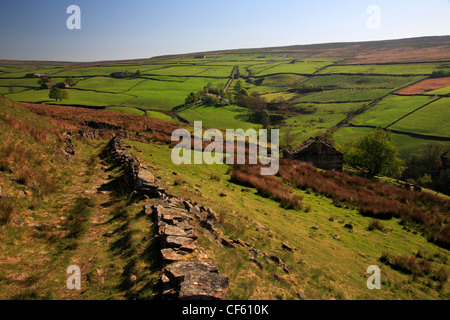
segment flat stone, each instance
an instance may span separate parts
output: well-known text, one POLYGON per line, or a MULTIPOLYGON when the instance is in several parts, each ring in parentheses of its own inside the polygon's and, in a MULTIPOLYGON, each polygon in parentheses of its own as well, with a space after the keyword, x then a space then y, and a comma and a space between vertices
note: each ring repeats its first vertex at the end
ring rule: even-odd
POLYGON ((172 248, 180 248, 184 250, 190 251, 194 251, 197 247, 197 245, 196 241, 192 239, 187 237, 175 236, 170 236, 165 239, 165 240, 167 247, 172 248))
POLYGON ((183 260, 187 258, 189 254, 185 251, 177 251, 171 248, 166 248, 168 249, 162 249, 161 252, 162 256, 165 261, 174 262, 183 260))
POLYGON ((288 245, 286 243, 282 242, 281 245, 282 243, 282 248, 287 250, 291 252, 295 251, 292 249, 294 248, 292 248, 288 245))
POLYGON ((232 240, 222 237, 220 240, 220 243, 225 247, 232 248, 236 248, 236 246, 233 242, 232 240))
POLYGON ((184 220, 176 224, 176 226, 184 230, 184 231, 193 230, 194 228, 195 227, 191 225, 187 220, 184 220))
POLYGON ((164 235, 169 236, 173 236, 178 237, 178 236, 182 237, 186 237, 187 235, 185 231, 181 228, 176 226, 168 225, 166 225, 164 229, 164 235))
POLYGON ((188 272, 185 276, 184 280, 181 284, 179 296, 179 300, 225 300, 227 299, 229 284, 229 279, 225 276, 216 273, 204 272, 188 272))
POLYGON ((234 242, 233 243, 241 246, 245 248, 250 247, 251 247, 250 245, 240 239, 236 239, 232 241, 234 242))
POLYGON ((216 273, 218 272, 218 268, 207 262, 179 262, 164 268, 164 274, 169 278, 171 282, 178 283, 184 280, 185 275, 189 272, 197 273, 201 272, 216 273))
POLYGON ((177 220, 179 222, 191 218, 185 214, 181 213, 183 212, 178 212, 174 209, 171 209, 170 211, 166 209, 166 210, 162 212, 161 219, 162 220, 172 224, 176 223, 177 220))
POLYGON ((136 184, 138 188, 143 186, 145 184, 154 184, 156 180, 154 176, 150 171, 140 169, 142 170, 139 170, 138 178, 136 184))
POLYGON ((195 230, 193 229, 189 230, 186 230, 186 236, 194 240, 195 240, 199 237, 198 236, 195 230))
POLYGON ((268 229, 264 226, 261 224, 257 222, 255 222, 259 230, 264 231, 268 231, 268 229))

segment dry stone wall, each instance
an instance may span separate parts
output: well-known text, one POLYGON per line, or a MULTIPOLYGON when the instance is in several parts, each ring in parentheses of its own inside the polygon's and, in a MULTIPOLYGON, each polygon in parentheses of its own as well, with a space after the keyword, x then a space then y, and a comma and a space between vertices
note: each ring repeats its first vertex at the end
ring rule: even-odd
POLYGON ((145 215, 152 216, 156 224, 158 238, 160 242, 161 253, 165 266, 161 280, 163 285, 163 298, 168 299, 197 300, 223 300, 227 298, 229 285, 229 278, 218 273, 218 268, 208 262, 200 261, 195 261, 199 249, 197 240, 199 228, 215 234, 219 234, 216 229, 217 221, 217 215, 213 210, 195 205, 186 200, 168 194, 161 188, 151 172, 141 164, 140 160, 129 152, 129 148, 124 141, 127 136, 122 133, 115 136, 110 142, 110 149, 112 161, 123 168, 125 182, 130 189, 138 191, 145 196, 153 198, 144 208, 145 215))
POLYGON ((111 140, 109 146, 111 151, 110 154, 113 162, 121 166, 124 171, 124 179, 125 183, 130 190, 137 191, 145 196, 152 197, 156 196, 160 192, 164 192, 160 185, 153 175, 146 167, 142 165, 140 159, 133 155, 129 151, 129 146, 122 140, 127 137, 127 133, 119 133, 111 140))

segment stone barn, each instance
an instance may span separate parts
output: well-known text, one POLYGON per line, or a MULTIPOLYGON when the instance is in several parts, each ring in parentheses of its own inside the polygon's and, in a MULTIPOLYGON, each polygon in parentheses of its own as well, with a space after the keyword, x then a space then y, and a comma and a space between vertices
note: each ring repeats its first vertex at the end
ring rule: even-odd
POLYGON ((54 85, 55 88, 64 89, 69 88, 69 84, 65 83, 58 83, 54 85))
POLYGON ((45 89, 51 89, 55 86, 51 83, 45 83, 41 85, 40 89, 44 90, 45 89))
POLYGON ((334 170, 342 172, 343 168, 343 158, 344 154, 333 146, 332 145, 317 139, 311 138, 299 146, 289 149, 283 151, 283 158, 288 159, 295 160, 312 163, 315 167, 326 170, 334 170))

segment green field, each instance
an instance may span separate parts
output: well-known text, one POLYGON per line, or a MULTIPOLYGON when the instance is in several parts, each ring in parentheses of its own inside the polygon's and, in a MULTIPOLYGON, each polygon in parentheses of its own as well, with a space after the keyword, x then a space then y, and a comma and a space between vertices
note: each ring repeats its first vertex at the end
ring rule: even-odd
POLYGON ((386 127, 398 120, 402 117, 430 102, 434 98, 426 96, 401 96, 391 95, 380 102, 362 114, 354 118, 350 123, 357 125, 361 125, 381 127, 386 127))
POLYGON ((76 88, 79 89, 89 90, 96 91, 101 91, 115 93, 119 93, 129 91, 133 87, 145 80, 139 79, 116 79, 108 77, 93 77, 88 79, 80 81, 76 84, 76 88))
POLYGON ((280 131, 280 143, 284 145, 286 144, 286 135, 288 131, 292 135, 294 135, 293 144, 301 144, 302 142, 320 132, 325 132, 329 128, 334 126, 344 119, 346 116, 341 113, 326 113, 324 114, 298 115, 294 115, 286 116, 285 123, 282 127, 280 131))
POLYGON ((449 86, 442 88, 432 91, 425 93, 427 95, 449 95, 450 93, 450 86, 449 86))
POLYGON ((450 138, 450 132, 449 128, 450 120, 450 98, 442 98, 415 112, 390 127, 392 129, 408 132, 427 135, 431 135, 450 138))
MULTIPOLYGON (((0 65, 0 93, 20 101, 39 103, 111 107, 114 111, 144 115, 143 109, 149 111, 147 115, 168 120, 173 118, 156 111, 170 111, 189 121, 203 120, 207 126, 222 128, 247 128, 255 126, 247 121, 247 110, 224 106, 218 114, 217 109, 200 104, 194 107, 183 108, 187 94, 201 90, 209 83, 224 88, 234 67, 238 66, 245 87, 249 93, 258 92, 268 103, 283 100, 290 104, 288 112, 282 115, 285 120, 277 123, 283 136, 288 131, 295 133, 294 142, 298 143, 320 131, 324 131, 336 125, 351 113, 357 114, 359 110, 383 97, 386 98, 349 121, 354 125, 386 127, 431 101, 429 96, 449 94, 449 87, 429 92, 421 96, 397 96, 388 94, 423 79, 437 69, 448 67, 448 62, 347 65, 338 65, 345 59, 341 57, 322 57, 312 58, 310 54, 299 52, 259 52, 254 50, 224 54, 206 54, 205 58, 197 59, 192 55, 139 63, 107 63, 87 66, 65 67, 54 65, 0 65), (37 78, 25 78, 26 73, 47 73, 53 83, 63 82, 68 75, 74 77, 77 83, 73 88, 68 89, 69 98, 58 103, 48 98, 48 90, 24 90, 38 87, 37 78), (114 79, 109 77, 111 72, 138 71, 142 72, 138 78, 114 79), (313 85, 324 91, 298 95, 293 88, 300 85, 313 85), (14 85, 14 94, 9 94, 9 86, 14 85)), ((414 133, 448 136, 446 126, 441 124, 439 129, 431 129, 438 123, 447 121, 445 111, 434 112, 437 118, 426 113, 428 108, 399 122, 391 128, 414 133), (426 120, 419 124, 418 117, 426 120)), ((401 149, 411 149, 408 141, 401 149)))
POLYGON ((337 89, 335 90, 325 90, 321 92, 313 93, 306 94, 302 96, 295 100, 295 102, 317 102, 321 103, 344 102, 365 101, 369 102, 380 98, 386 95, 392 91, 391 89, 337 89))
POLYGON ((126 105, 140 107, 145 109, 168 110, 183 104, 188 94, 193 91, 195 92, 201 90, 210 82, 216 85, 224 86, 226 82, 225 80, 216 79, 194 78, 189 78, 181 82, 147 80, 137 85, 128 92, 131 95, 135 96, 132 100, 127 101, 126 105))
POLYGON ((84 91, 73 89, 68 89, 69 99, 60 101, 56 101, 49 98, 49 90, 30 90, 7 95, 9 98, 20 101, 37 103, 66 105, 68 104, 73 105, 96 106, 118 106, 133 98, 132 96, 124 94, 103 93, 90 91, 84 91))
MULTIPOLYGON (((420 153, 422 146, 430 142, 430 139, 414 137, 408 135, 392 133, 393 139, 400 152, 400 156, 404 159, 410 159, 413 155, 417 155, 420 153)), ((339 145, 353 141, 355 141, 374 130, 370 128, 356 127, 344 127, 336 132, 334 136, 339 145)), ((450 147, 450 141, 439 141, 440 143, 444 143, 447 147, 450 147)))
POLYGON ((298 61, 294 63, 286 62, 280 63, 273 66, 274 67, 267 68, 252 74, 258 76, 263 76, 275 74, 281 74, 285 73, 292 74, 312 74, 316 72, 320 69, 329 65, 331 65, 340 60, 338 59, 326 59, 322 60, 310 60, 298 61))
MULTIPOLYGON (((0 86, 5 87, 12 85, 16 87, 28 87, 39 88, 40 86, 38 83, 39 78, 20 78, 18 79, 0 79, 0 86)), ((50 78, 51 82, 55 84, 57 83, 61 83, 65 81, 65 78, 50 78)))
POLYGON ((203 121, 203 126, 205 127, 221 129, 242 129, 246 130, 252 128, 259 128, 262 126, 248 122, 248 109, 236 106, 220 106, 222 107, 206 106, 201 104, 192 107, 186 108, 179 112, 180 116, 192 123, 195 121, 203 121))
POLYGON ((281 88, 287 89, 288 88, 292 88, 294 83, 298 82, 302 82, 307 80, 309 79, 308 77, 290 74, 283 74, 279 75, 276 75, 264 77, 264 79, 262 83, 262 85, 270 87, 281 88))
POLYGON ((347 103, 322 103, 318 104, 310 103, 299 103, 295 104, 295 108, 300 110, 304 108, 309 109, 307 108, 312 108, 316 109, 313 115, 321 115, 337 113, 344 114, 361 109, 365 103, 361 102, 351 102, 347 103))
POLYGON ((141 115, 139 116, 144 116, 145 114, 149 117, 157 119, 159 119, 167 121, 176 121, 176 120, 169 116, 165 114, 160 112, 147 110, 145 111, 131 107, 107 107, 106 110, 116 112, 123 113, 141 115))
POLYGON ((449 63, 417 63, 413 64, 402 64, 370 65, 355 65, 333 66, 327 67, 318 73, 323 74, 345 73, 352 74, 376 74, 399 75, 406 74, 429 75, 434 71, 439 68, 448 68, 449 63))
POLYGON ((352 88, 375 89, 381 89, 385 88, 390 89, 399 88, 418 81, 424 78, 423 76, 407 76, 403 77, 381 76, 372 76, 350 75, 327 75, 323 76, 315 76, 306 81, 305 84, 312 85, 316 85, 317 87, 330 88, 352 88))

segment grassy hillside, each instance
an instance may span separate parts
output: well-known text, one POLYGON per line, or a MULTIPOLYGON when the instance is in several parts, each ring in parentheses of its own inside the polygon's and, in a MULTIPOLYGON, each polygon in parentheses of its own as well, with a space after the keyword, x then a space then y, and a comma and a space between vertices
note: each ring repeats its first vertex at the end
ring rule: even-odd
POLYGON ((221 271, 231 278, 231 299, 298 299, 298 293, 302 291, 309 299, 415 299, 444 298, 449 294, 437 289, 439 283, 422 276, 416 278, 382 264, 380 259, 384 252, 396 256, 415 256, 419 250, 435 257, 432 263, 435 270, 448 269, 447 258, 448 251, 428 242, 419 232, 402 225, 397 218, 381 222, 381 231, 369 228, 374 218, 362 216, 359 211, 346 204, 335 205, 331 199, 310 189, 293 191, 302 199, 303 210, 284 210, 277 201, 261 196, 257 189, 232 182, 229 168, 225 166, 175 165, 169 160, 171 150, 168 146, 129 141, 131 145, 140 151, 135 153, 167 180, 167 187, 170 192, 214 208, 219 215, 226 235, 232 239, 241 239, 269 255, 277 255, 292 271, 286 274, 281 268, 259 256, 260 266, 251 260, 248 252, 241 248, 232 249, 218 247, 211 238, 200 238, 200 243, 205 246, 207 256, 211 258, 221 271), (367 290, 365 271, 369 265, 381 265, 383 272, 383 290, 375 292, 367 290), (295 249, 293 253, 282 249, 283 242, 295 249), (345 224, 353 224, 353 233, 345 228, 345 224), (179 173, 174 177, 173 172, 179 173))
POLYGON ((160 274, 152 271, 160 263, 147 251, 153 247, 151 241, 142 241, 142 237, 149 237, 150 224, 146 218, 139 215, 142 207, 139 203, 128 206, 115 181, 121 174, 118 169, 109 169, 107 160, 103 154, 108 140, 73 139, 75 156, 70 156, 64 152, 64 124, 57 125, 34 114, 21 105, 0 96, 0 288, 0 300, 31 300, 100 299, 153 298, 158 294, 157 284, 160 274), (82 272, 83 290, 74 292, 66 288, 67 275, 66 270, 70 265, 78 265, 82 272), (129 282, 132 274, 139 274, 139 281, 129 282), (130 252, 126 246, 133 247, 130 252))
MULTIPOLYGON (((264 194, 258 186, 247 185, 232 179, 233 168, 226 165, 174 165, 170 157, 172 148, 155 132, 129 136, 130 151, 142 159, 144 165, 162 180, 168 192, 216 210, 224 236, 251 244, 258 252, 255 259, 244 247, 228 248, 219 245, 208 233, 198 232, 202 258, 211 262, 230 279, 229 299, 299 299, 299 293, 309 299, 448 299, 448 250, 427 240, 429 229, 404 221, 404 216, 394 216, 387 220, 362 214, 360 206, 347 200, 338 202, 329 194, 316 188, 321 187, 339 191, 333 184, 336 178, 357 182, 358 178, 344 175, 335 177, 303 165, 312 176, 306 180, 311 185, 304 187, 293 183, 282 169, 282 175, 270 178, 275 187, 267 185, 271 191, 264 194), (365 286, 368 275, 364 273, 371 264, 382 267, 382 290, 371 291, 365 286), (300 201, 301 206, 289 209, 269 193, 284 190, 300 201), (290 272, 285 270, 264 255, 280 258, 290 272), (326 180, 316 185, 312 183, 320 177, 326 180), (291 248, 292 252, 284 249, 282 243, 291 248), (344 226, 352 224, 352 232, 344 226)), ((159 281, 162 267, 152 219, 141 213, 146 201, 130 195, 122 188, 121 169, 111 164, 106 151, 107 139, 92 140, 73 138, 75 157, 63 153, 65 127, 78 128, 82 122, 97 119, 136 130, 142 127, 139 121, 145 121, 152 129, 170 132, 178 124, 125 113, 54 106, 54 111, 42 106, 26 106, 53 121, 46 120, 7 98, 0 98, 1 147, 0 185, 6 196, 0 199, 1 222, 0 227, 0 299, 158 299, 160 295, 159 281), (66 268, 71 265, 80 265, 83 274, 81 291, 69 291, 66 287, 66 268), (29 170, 29 175, 22 175, 24 168, 29 170)), ((377 190, 372 199, 381 202, 400 191, 388 192, 388 197, 377 190)), ((347 183, 349 192, 369 192, 356 184, 347 183)), ((426 204, 427 208, 438 207, 445 211, 442 200, 434 200, 434 205, 426 204)), ((424 204, 416 204, 411 190, 411 209, 424 204)), ((373 189, 396 187, 375 183, 373 189)), ((282 167, 302 173, 291 165, 282 167)), ((373 184, 362 181, 371 189, 373 184)))

